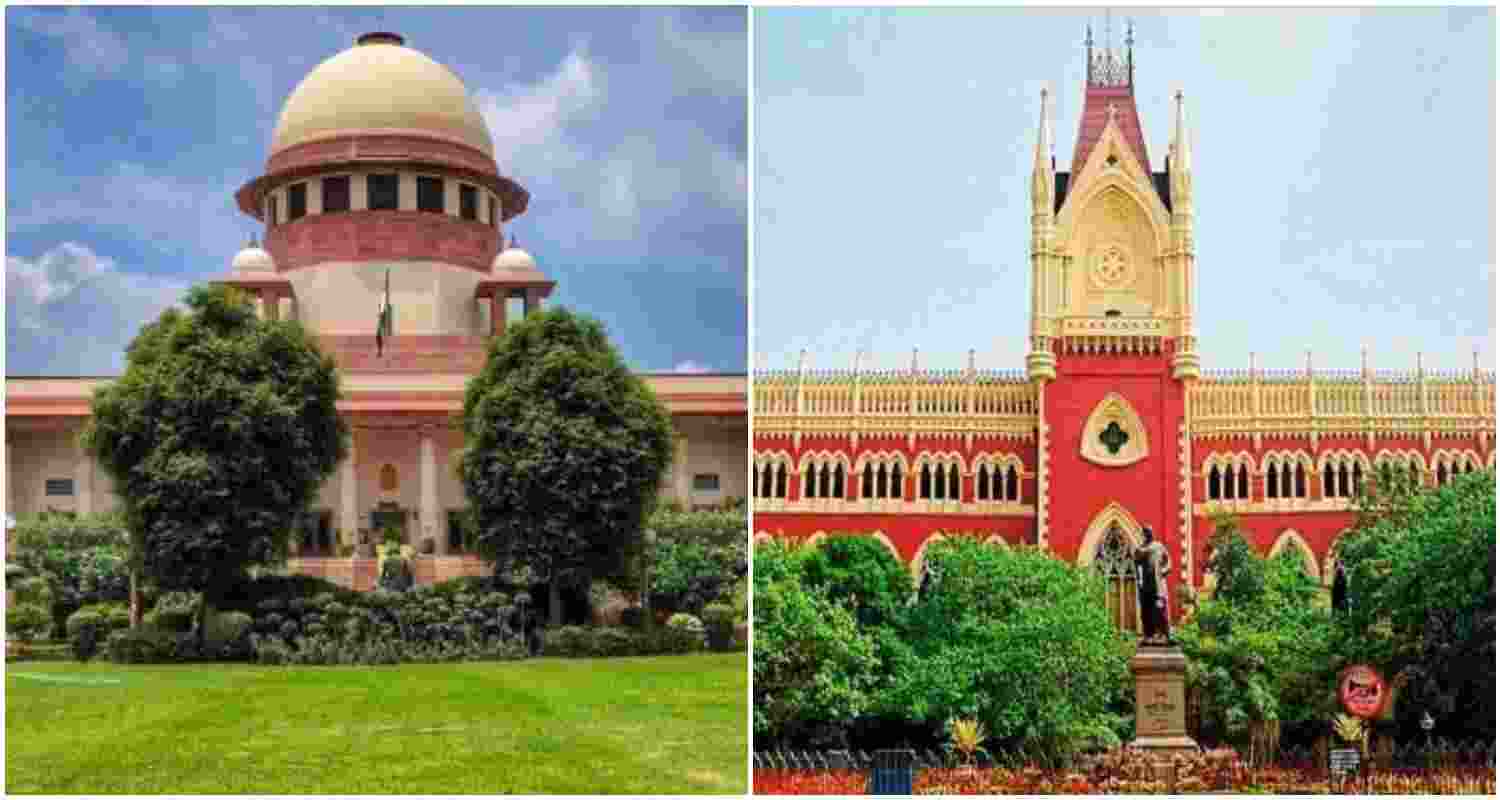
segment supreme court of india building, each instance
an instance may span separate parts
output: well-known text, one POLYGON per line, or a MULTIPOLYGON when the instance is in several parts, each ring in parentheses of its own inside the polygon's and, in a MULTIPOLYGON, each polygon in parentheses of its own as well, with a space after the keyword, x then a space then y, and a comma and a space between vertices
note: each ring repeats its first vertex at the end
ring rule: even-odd
MULTIPOLYGON (((450 464, 463 436, 457 421, 466 381, 482 364, 488 342, 512 320, 541 306, 555 285, 524 250, 504 246, 505 225, 528 209, 528 191, 498 170, 491 137, 464 84, 451 71, 390 33, 371 33, 314 68, 285 100, 262 174, 241 187, 232 198, 240 210, 264 225, 263 244, 252 243, 234 256, 218 281, 252 293, 263 315, 301 320, 341 368, 342 397, 338 404, 353 432, 350 456, 322 488, 295 549, 290 568, 363 589, 375 583, 375 559, 346 556, 362 536, 394 523, 419 553, 414 566, 419 583, 488 571, 488 565, 465 553, 454 516, 467 502, 450 464), (388 289, 394 315, 394 335, 378 353, 374 321, 388 289)), ((108 377, 6 377, 7 507, 11 513, 105 511, 117 505, 108 475, 80 450, 75 437, 90 412, 90 397, 108 377)), ((716 506, 747 495, 746 379, 742 374, 644 374, 671 414, 677 437, 675 460, 661 492, 686 507, 716 506)))
POLYGON ((976 369, 928 372, 913 359, 909 370, 808 369, 755 372, 752 482, 755 538, 808 542, 836 532, 874 535, 922 579, 925 548, 944 537, 971 536, 1003 546, 1032 545, 1105 574, 1112 586, 1109 605, 1118 625, 1135 628, 1132 552, 1148 525, 1172 555, 1172 614, 1181 615, 1180 586, 1205 586, 1205 554, 1216 510, 1235 514, 1252 545, 1263 555, 1291 549, 1326 587, 1337 578, 1337 539, 1352 523, 1351 496, 1384 463, 1414 470, 1425 485, 1442 484, 1457 474, 1495 467, 1495 376, 1475 359, 1472 370, 1438 373, 1418 363, 1404 372, 1374 371, 1367 362, 1326 370, 1308 355, 1305 369, 1273 371, 1204 369, 1197 352, 1194 157, 1182 93, 1177 93, 1175 128, 1165 160, 1151 162, 1135 104, 1133 55, 1095 50, 1090 42, 1083 108, 1070 160, 1056 159, 1047 93, 1043 91, 1030 186, 1030 345, 1023 372, 976 369))

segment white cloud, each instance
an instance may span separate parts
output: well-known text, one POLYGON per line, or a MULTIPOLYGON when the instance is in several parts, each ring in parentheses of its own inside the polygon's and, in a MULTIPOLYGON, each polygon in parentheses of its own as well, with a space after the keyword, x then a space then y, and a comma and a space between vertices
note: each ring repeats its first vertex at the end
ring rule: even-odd
POLYGON ((656 36, 660 41, 659 53, 672 68, 675 83, 682 89, 697 89, 729 95, 737 95, 744 92, 747 84, 746 65, 746 39, 741 31, 710 32, 686 30, 677 14, 663 14, 658 17, 656 36))
POLYGON ((124 228, 138 238, 206 253, 223 254, 224 266, 243 244, 246 233, 257 226, 249 217, 240 217, 233 204, 234 182, 195 181, 153 172, 140 164, 121 162, 105 175, 82 178, 71 185, 47 181, 28 181, 27 185, 51 188, 25 199, 11 198, 17 205, 10 208, 6 221, 11 232, 30 230, 62 222, 124 228))
POLYGON ((544 170, 574 162, 581 157, 567 141, 564 132, 566 126, 602 100, 603 92, 598 80, 597 69, 580 46, 571 52, 553 73, 535 85, 513 84, 497 91, 482 89, 475 92, 475 100, 494 141, 496 159, 504 169, 514 164, 526 164, 530 170, 544 170))
POLYGON ((19 15, 18 23, 24 29, 43 36, 60 40, 65 50, 64 60, 68 67, 64 80, 85 82, 118 73, 129 61, 129 52, 122 38, 104 26, 83 10, 75 7, 61 13, 32 11, 19 15))
POLYGON ((88 245, 64 241, 34 258, 6 256, 7 372, 15 374, 108 374, 123 368, 123 350, 141 326, 181 299, 189 284, 174 278, 122 271, 113 259, 97 254, 88 245))
POLYGON ((696 374, 706 373, 712 371, 710 367, 694 360, 689 359, 679 362, 674 366, 673 371, 677 373, 696 374))

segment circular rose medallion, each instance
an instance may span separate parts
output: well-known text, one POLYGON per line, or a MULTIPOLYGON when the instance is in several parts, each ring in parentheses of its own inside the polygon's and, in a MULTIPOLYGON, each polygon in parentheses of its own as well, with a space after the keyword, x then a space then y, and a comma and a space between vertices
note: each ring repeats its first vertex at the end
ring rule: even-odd
POLYGON ((1131 269, 1128 257, 1124 249, 1118 245, 1110 244, 1100 249, 1095 256, 1093 270, 1093 278, 1098 285, 1104 288, 1114 288, 1128 283, 1131 277, 1131 269))
POLYGON ((1384 706, 1388 687, 1382 675, 1372 667, 1362 664, 1348 667, 1340 674, 1338 682, 1338 695, 1342 706, 1349 714, 1365 719, 1371 719, 1379 715, 1384 706))

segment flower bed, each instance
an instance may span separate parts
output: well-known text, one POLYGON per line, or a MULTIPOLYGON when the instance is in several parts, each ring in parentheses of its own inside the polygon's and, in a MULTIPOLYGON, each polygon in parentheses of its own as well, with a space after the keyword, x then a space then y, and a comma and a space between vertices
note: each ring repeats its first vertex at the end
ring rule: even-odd
MULTIPOLYGON (((1045 770, 1034 766, 1015 769, 1000 767, 946 767, 919 769, 914 774, 913 793, 920 795, 969 794, 1166 794, 1227 793, 1318 794, 1495 794, 1495 770, 1493 764, 1413 769, 1377 769, 1352 779, 1331 783, 1326 770, 1313 768, 1247 767, 1233 750, 1216 750, 1154 763, 1138 752, 1123 750, 1102 755, 1075 770, 1045 770)), ((857 769, 825 769, 821 770, 767 768, 754 770, 755 794, 864 794, 868 787, 868 771, 857 769)))

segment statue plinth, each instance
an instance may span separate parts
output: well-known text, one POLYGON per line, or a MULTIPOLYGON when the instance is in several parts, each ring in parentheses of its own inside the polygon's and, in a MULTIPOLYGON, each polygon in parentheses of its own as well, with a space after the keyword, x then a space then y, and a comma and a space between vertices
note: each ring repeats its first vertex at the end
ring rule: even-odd
POLYGON ((1136 736, 1129 746, 1151 753, 1170 756, 1180 753, 1195 753, 1199 751, 1197 743, 1188 735, 1186 727, 1186 658, 1177 646, 1141 645, 1130 661, 1136 684, 1136 736))

